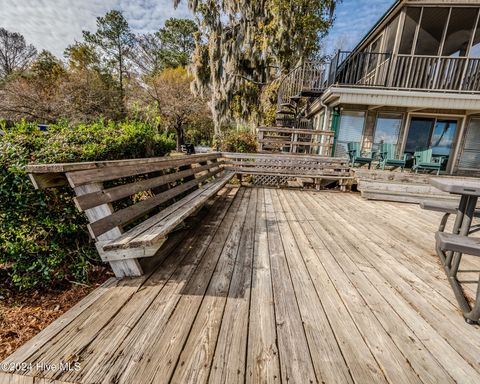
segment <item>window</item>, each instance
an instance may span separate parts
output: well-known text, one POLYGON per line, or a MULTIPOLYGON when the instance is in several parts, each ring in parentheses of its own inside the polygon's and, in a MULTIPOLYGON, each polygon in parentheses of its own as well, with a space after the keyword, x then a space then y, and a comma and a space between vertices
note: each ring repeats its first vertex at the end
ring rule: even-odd
POLYGON ((347 145, 350 142, 362 142, 362 137, 365 119, 365 113, 356 111, 343 111, 340 118, 339 131, 337 137, 337 144, 335 152, 337 156, 348 156, 347 145))
POLYGON ((405 21, 400 44, 399 49, 399 54, 411 54, 412 48, 414 41, 417 25, 419 21, 421 12, 421 8, 415 7, 408 7, 406 10, 405 21))
POLYGON ((459 164, 459 169, 474 169, 478 170, 480 167, 480 118, 472 118, 469 123, 467 129, 467 133, 465 137, 465 142, 463 151, 460 157, 459 164))
POLYGON ((452 56, 456 57, 461 56, 466 56, 473 30, 474 29, 477 16, 477 9, 473 8, 452 8, 447 32, 442 53, 443 56, 452 56))
POLYGON ((438 55, 449 12, 449 8, 433 7, 424 7, 421 19, 419 32, 418 35, 415 52, 416 55, 438 55))
POLYGON ((379 144, 397 144, 401 125, 402 121, 402 114, 379 114, 376 121, 374 140, 374 149, 378 148, 379 144))

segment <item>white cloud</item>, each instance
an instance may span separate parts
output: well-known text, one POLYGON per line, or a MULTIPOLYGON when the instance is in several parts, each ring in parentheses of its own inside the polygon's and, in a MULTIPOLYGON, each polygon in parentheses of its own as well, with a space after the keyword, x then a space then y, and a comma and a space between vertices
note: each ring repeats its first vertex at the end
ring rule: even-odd
POLYGON ((96 17, 101 16, 111 9, 121 10, 131 26, 135 33, 155 31, 162 27, 166 19, 172 17, 183 18, 192 17, 186 6, 186 1, 182 2, 176 11, 173 6, 173 0, 38 0, 0 0, 0 26, 8 30, 22 33, 28 42, 33 44, 40 50, 46 48, 58 56, 63 56, 64 49, 76 40, 82 40, 82 30, 89 30, 94 31, 96 27, 96 17))

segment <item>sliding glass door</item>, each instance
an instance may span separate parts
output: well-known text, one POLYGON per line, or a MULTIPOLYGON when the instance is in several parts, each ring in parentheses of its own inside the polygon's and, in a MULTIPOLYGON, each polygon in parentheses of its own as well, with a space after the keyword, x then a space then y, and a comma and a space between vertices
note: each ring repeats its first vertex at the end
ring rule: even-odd
POLYGON ((455 120, 425 117, 412 117, 409 128, 404 152, 412 156, 417 149, 432 148, 432 156, 444 156, 448 159, 451 155, 455 138, 458 122, 455 120))

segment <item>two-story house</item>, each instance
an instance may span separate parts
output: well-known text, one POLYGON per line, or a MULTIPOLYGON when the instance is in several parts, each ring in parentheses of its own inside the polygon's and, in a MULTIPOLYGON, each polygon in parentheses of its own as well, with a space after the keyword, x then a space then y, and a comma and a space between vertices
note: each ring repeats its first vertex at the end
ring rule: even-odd
MULTIPOLYGON (((279 106, 294 106, 302 100, 309 99, 300 114, 312 121, 314 130, 334 131, 334 141, 330 147, 330 155, 345 156, 347 142, 361 142, 364 150, 376 149, 380 143, 396 144, 399 157, 405 154, 410 158, 418 147, 431 147, 434 156, 445 156, 444 171, 451 174, 469 173, 480 170, 480 0, 462 0, 458 1, 438 0, 398 0, 351 52, 340 52, 328 63, 305 63, 284 80, 279 93, 279 106)), ((280 107, 279 116, 283 116, 289 109, 280 107)), ((324 154, 321 147, 316 153, 324 154)))

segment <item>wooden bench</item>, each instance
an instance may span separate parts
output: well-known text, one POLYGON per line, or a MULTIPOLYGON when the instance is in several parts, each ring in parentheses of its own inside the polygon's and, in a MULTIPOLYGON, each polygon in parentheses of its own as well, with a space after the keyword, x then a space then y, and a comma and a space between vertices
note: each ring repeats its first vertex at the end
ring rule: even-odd
POLYGON ((437 246, 443 251, 448 251, 464 253, 470 255, 476 256, 480 256, 480 238, 476 237, 469 237, 456 234, 452 234, 438 231, 436 234, 436 238, 437 246))
POLYGON ((221 153, 212 153, 183 156, 126 160, 76 163, 29 165, 27 170, 34 185, 41 189, 69 185, 74 189, 75 195, 74 201, 78 209, 86 214, 89 222, 88 230, 103 261, 109 262, 117 277, 142 275, 143 271, 139 261, 156 255, 170 233, 180 226, 186 218, 192 215, 227 184, 231 178, 237 174, 262 175, 313 180, 319 185, 321 180, 337 180, 341 182, 351 180, 347 159, 331 158, 309 155, 280 155, 221 153))
MULTIPOLYGON (((445 227, 449 217, 452 214, 456 214, 458 207, 458 202, 435 201, 433 200, 425 200, 418 203, 422 209, 445 213, 440 223, 439 227, 439 231, 442 232, 445 230, 445 227)), ((480 228, 476 225, 471 228, 470 233, 477 232, 480 228)), ((474 217, 480 218, 480 210, 478 209, 474 212, 474 217)))
POLYGON ((110 263, 114 272, 117 277, 142 275, 143 271, 138 259, 155 255, 167 238, 168 234, 174 230, 188 217, 200 209, 204 204, 227 184, 235 174, 222 169, 221 153, 212 153, 186 156, 114 161, 27 166, 29 174, 36 188, 56 187, 67 183, 74 189, 76 196, 74 200, 79 210, 84 211, 89 221, 88 229, 92 238, 96 240, 96 246, 102 259, 110 263))
POLYGON ((462 254, 480 257, 480 238, 476 237, 470 237, 458 234, 452 234, 439 231, 436 234, 436 247, 447 275, 448 280, 452 287, 454 293, 462 311, 465 319, 469 324, 478 324, 480 320, 480 276, 477 282, 477 294, 475 300, 467 300, 462 286, 457 277, 458 273, 462 254))

